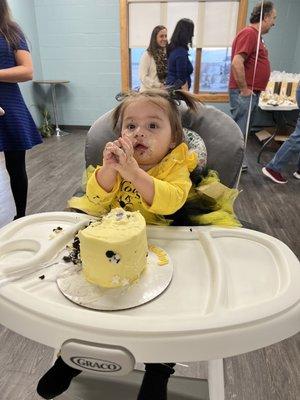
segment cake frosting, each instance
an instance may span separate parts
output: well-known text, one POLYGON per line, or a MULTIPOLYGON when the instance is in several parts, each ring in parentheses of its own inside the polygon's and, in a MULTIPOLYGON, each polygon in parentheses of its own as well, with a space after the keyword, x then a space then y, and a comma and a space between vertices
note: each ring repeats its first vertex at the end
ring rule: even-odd
POLYGON ((86 228, 80 231, 78 235, 80 242, 80 256, 82 261, 83 273, 86 280, 91 283, 104 287, 110 288, 124 286, 137 280, 140 276, 147 264, 147 255, 148 249, 146 231, 146 223, 144 218, 138 211, 134 212, 130 212, 126 211, 121 208, 116 208, 102 218, 102 220, 91 224, 86 228))

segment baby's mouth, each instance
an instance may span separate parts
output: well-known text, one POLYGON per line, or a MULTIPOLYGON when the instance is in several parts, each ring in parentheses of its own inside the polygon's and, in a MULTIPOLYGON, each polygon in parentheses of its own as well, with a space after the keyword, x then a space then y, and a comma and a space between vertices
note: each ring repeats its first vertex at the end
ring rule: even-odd
POLYGON ((145 145, 140 143, 138 143, 134 146, 134 150, 140 152, 144 152, 149 148, 145 145))

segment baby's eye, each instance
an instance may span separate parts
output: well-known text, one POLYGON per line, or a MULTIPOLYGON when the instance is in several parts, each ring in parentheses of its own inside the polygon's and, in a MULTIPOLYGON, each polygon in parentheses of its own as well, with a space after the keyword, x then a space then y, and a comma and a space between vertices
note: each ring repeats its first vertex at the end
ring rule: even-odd
POLYGON ((150 129, 154 129, 158 128, 158 125, 155 123, 150 123, 149 126, 150 129))
POLYGON ((131 123, 127 125, 127 129, 131 131, 135 130, 136 128, 137 127, 133 124, 131 123))

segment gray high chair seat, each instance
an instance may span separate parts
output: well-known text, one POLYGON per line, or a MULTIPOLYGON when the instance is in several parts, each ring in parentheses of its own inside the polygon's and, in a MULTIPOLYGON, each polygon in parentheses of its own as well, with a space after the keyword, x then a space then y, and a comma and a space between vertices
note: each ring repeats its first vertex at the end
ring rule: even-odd
MULTIPOLYGON (((194 131, 200 135, 204 141, 207 149, 207 168, 218 171, 222 183, 230 187, 234 187, 237 181, 243 158, 244 150, 243 136, 239 128, 233 120, 227 115, 215 107, 199 104, 195 113, 188 110, 186 105, 181 102, 180 109, 183 127, 194 131)), ((102 155, 104 147, 107 142, 117 139, 117 135, 112 131, 111 110, 95 121, 88 132, 86 143, 85 152, 86 168, 90 165, 95 166, 102 163, 102 155)))

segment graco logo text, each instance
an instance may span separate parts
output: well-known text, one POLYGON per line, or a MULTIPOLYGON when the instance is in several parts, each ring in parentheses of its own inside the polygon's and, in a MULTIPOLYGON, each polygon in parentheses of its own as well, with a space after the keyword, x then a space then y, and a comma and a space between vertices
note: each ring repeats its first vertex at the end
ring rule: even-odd
POLYGON ((116 363, 111 361, 95 359, 95 358, 86 357, 82 357, 74 356, 76 357, 71 357, 71 361, 82 368, 95 371, 113 373, 118 371, 122 369, 122 367, 116 363))

